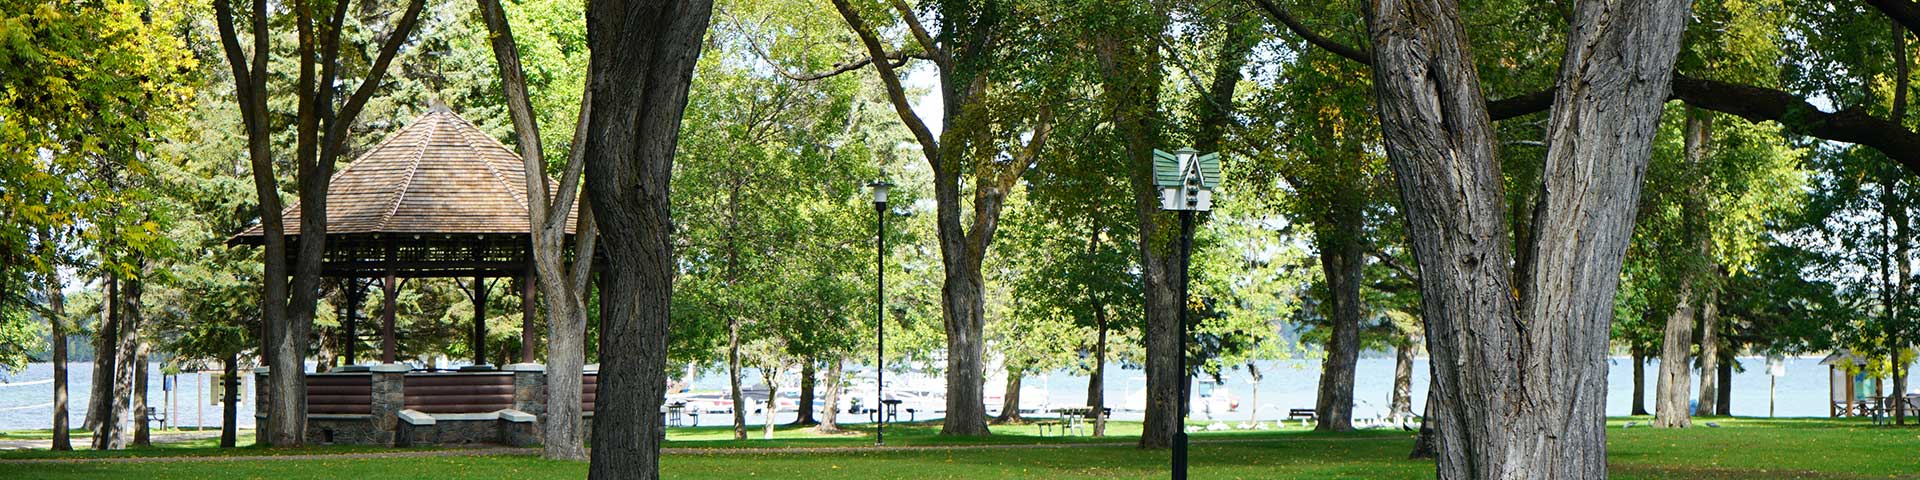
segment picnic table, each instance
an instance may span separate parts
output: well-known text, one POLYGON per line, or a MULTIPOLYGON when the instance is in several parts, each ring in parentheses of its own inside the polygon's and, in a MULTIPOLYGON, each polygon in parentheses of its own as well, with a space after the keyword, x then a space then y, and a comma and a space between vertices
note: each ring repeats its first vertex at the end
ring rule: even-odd
MULTIPOLYGON (((1095 416, 1096 408, 1090 407, 1068 407, 1054 409, 1050 411, 1060 416, 1062 422, 1059 426, 1061 435, 1080 434, 1087 426, 1087 419, 1095 416)), ((1098 415, 1103 418, 1111 414, 1111 408, 1102 408, 1098 410, 1098 415)), ((1042 424, 1042 433, 1044 436, 1046 424, 1042 424)))

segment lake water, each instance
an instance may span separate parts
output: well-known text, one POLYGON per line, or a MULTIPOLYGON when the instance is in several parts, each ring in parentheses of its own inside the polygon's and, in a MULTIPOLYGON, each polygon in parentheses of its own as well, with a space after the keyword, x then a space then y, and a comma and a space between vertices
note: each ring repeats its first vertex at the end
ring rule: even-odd
MULTIPOLYGON (((1195 417, 1228 420, 1247 420, 1257 406, 1261 419, 1281 418, 1288 408, 1312 408, 1315 403, 1318 361, 1265 362, 1261 366, 1265 377, 1256 391, 1244 371, 1229 371, 1224 385, 1241 406, 1234 412, 1204 411, 1201 401, 1195 401, 1195 417)), ((0 430, 50 428, 52 407, 51 364, 37 363, 0 382, 0 430)), ((1827 369, 1814 358, 1791 358, 1786 360, 1786 376, 1777 379, 1776 414, 1782 417, 1818 417, 1827 415, 1827 369)), ((220 410, 208 390, 216 380, 209 374, 187 373, 178 376, 172 423, 190 427, 195 425, 218 426, 220 410)), ((1355 378, 1355 418, 1369 418, 1384 414, 1391 398, 1393 363, 1391 358, 1361 358, 1355 378)), ((1732 411, 1739 416, 1767 416, 1769 379, 1763 357, 1744 357, 1733 381, 1732 411)), ((1084 405, 1087 379, 1064 371, 1025 380, 1028 391, 1045 391, 1044 398, 1025 397, 1022 401, 1042 401, 1052 406, 1084 405)), ((1109 405, 1121 410, 1144 386, 1144 372, 1110 365, 1106 391, 1109 405)), ((1631 359, 1616 356, 1609 375, 1608 415, 1625 415, 1630 411, 1631 359)), ((70 369, 70 422, 77 427, 83 420, 92 374, 91 364, 73 363, 70 369)), ((1424 407, 1428 368, 1425 358, 1415 364, 1413 391, 1415 412, 1424 407)), ((243 428, 253 426, 252 375, 245 375, 239 418, 243 428)), ((936 376, 889 373, 889 384, 941 385, 936 376)), ((162 376, 157 365, 150 368, 150 402, 163 406, 162 376)), ((695 381, 694 388, 704 390, 725 390, 725 376, 709 375, 695 381)), ((1657 360, 1648 364, 1647 404, 1652 407, 1657 360)), ((1138 418, 1139 412, 1116 411, 1116 419, 1138 418)), ((990 380, 990 392, 1000 391, 998 378, 990 380)), ((758 375, 748 371, 747 383, 757 383, 758 375)), ((701 424, 714 424, 725 420, 705 417, 701 424)), ((750 415, 750 423, 759 423, 759 415, 750 415)), ((1195 387, 1196 395, 1212 387, 1195 387)), ((1692 382, 1697 389, 1697 373, 1692 382)), ((792 415, 777 417, 783 421, 792 415)))

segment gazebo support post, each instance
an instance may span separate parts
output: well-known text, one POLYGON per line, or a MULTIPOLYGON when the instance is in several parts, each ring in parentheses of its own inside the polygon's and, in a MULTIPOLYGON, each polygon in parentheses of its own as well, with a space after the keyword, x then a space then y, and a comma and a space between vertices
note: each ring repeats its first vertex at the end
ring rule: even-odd
POLYGON ((536 313, 535 299, 536 295, 536 278, 533 271, 530 256, 527 270, 522 275, 522 311, 521 348, 520 363, 535 363, 536 339, 537 335, 534 320, 536 313))
POLYGON ((353 365, 357 363, 357 345, 359 339, 357 335, 357 324, 359 309, 364 298, 366 285, 361 283, 358 278, 346 278, 346 301, 340 316, 344 319, 344 360, 343 365, 353 365))
POLYGON ((397 305, 396 297, 397 281, 395 266, 396 248, 392 240, 388 239, 386 243, 386 273, 382 287, 384 295, 382 321, 382 364, 396 364, 397 354, 397 345, 395 335, 395 321, 397 305))
POLYGON ((486 345, 487 329, 485 324, 488 289, 485 284, 483 276, 475 275, 473 282, 473 290, 474 314, 472 326, 472 335, 471 346, 473 350, 473 360, 475 366, 487 365, 486 354, 486 345))

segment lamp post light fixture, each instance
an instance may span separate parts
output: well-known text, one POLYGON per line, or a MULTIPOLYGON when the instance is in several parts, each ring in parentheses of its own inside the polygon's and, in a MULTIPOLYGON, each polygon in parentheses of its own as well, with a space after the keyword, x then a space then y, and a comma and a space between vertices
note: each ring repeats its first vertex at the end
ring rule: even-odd
POLYGON ((884 332, 885 308, 884 257, 886 252, 885 241, 888 194, 893 185, 885 180, 877 180, 866 185, 872 190, 874 206, 877 218, 876 231, 876 318, 876 395, 874 407, 877 413, 876 446, 884 446, 884 430, 887 412, 884 396, 884 332))
POLYGON ((1217 153, 1201 154, 1192 148, 1183 148, 1172 153, 1155 149, 1153 171, 1155 184, 1161 191, 1163 210, 1180 212, 1180 257, 1178 297, 1180 304, 1178 312, 1179 336, 1176 361, 1183 380, 1176 408, 1178 423, 1174 436, 1171 464, 1173 480, 1185 480, 1187 476, 1187 460, 1188 440, 1186 432, 1186 419, 1190 397, 1190 372, 1186 363, 1188 328, 1188 277, 1195 212, 1211 210, 1211 190, 1218 185, 1220 178, 1219 158, 1217 153))

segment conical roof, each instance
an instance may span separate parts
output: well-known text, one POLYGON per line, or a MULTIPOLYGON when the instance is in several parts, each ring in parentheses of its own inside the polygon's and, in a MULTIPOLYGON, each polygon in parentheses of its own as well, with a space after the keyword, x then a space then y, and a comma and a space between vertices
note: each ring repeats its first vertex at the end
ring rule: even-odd
MULTIPOLYGON (((389 234, 449 234, 457 236, 495 234, 527 234, 530 230, 524 162, 516 153, 447 108, 438 105, 345 166, 333 176, 328 193, 327 228, 328 237, 389 234)), ((289 237, 299 235, 301 212, 297 201, 283 210, 285 232, 289 237)), ((236 243, 261 243, 264 232, 258 223, 234 239, 236 243)))

